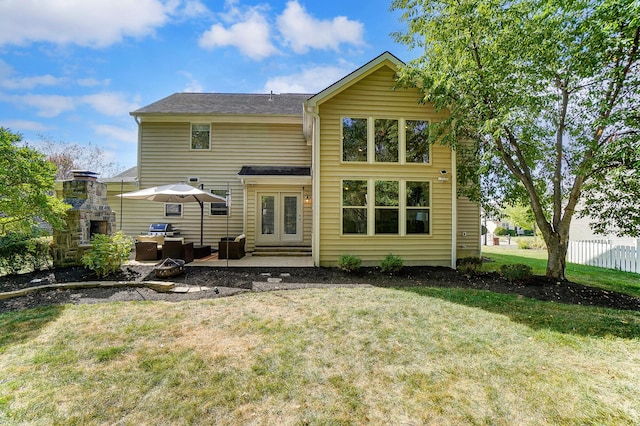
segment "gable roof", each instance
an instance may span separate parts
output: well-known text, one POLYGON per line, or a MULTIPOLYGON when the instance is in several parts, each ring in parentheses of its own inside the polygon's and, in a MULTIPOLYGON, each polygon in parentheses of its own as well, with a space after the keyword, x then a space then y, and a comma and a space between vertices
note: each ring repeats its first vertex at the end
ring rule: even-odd
POLYGON ((313 94, 234 94, 212 93, 175 93, 167 97, 130 113, 133 116, 172 114, 223 114, 262 115, 303 115, 303 103, 313 94))
POLYGON ((388 51, 386 51, 380 55, 354 71, 333 84, 306 100, 305 105, 310 106, 314 106, 320 103, 345 89, 383 66, 388 66, 395 70, 405 63, 399 59, 388 51))

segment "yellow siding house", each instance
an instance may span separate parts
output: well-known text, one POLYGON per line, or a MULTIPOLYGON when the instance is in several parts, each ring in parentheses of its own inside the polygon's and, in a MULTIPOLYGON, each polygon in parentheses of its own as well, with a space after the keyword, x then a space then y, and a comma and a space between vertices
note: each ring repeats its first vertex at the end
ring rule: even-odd
MULTIPOLYGON (((131 113, 139 124, 138 189, 182 181, 228 197, 229 205, 207 204, 204 225, 204 243, 215 247, 222 236, 245 234, 248 252, 297 250, 313 256, 314 265, 335 266, 340 255, 351 254, 362 258, 364 264, 377 264, 389 253, 401 256, 407 265, 437 265, 455 267, 456 258, 480 255, 480 223, 478 205, 456 195, 456 155, 448 147, 426 143, 427 124, 444 118, 444 114, 421 102, 418 90, 395 89, 395 74, 402 61, 387 52, 317 94, 228 94, 176 93, 131 113)), ((198 240, 200 228, 200 210, 198 205, 164 205, 160 203, 125 200, 121 206, 123 229, 133 235, 144 233, 150 223, 170 223, 187 239, 198 240)))

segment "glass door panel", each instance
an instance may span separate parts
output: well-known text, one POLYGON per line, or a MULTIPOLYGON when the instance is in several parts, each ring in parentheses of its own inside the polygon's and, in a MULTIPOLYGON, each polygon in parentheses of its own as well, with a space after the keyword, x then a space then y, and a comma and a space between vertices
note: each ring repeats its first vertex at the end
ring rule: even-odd
POLYGON ((298 196, 284 196, 283 202, 284 208, 284 233, 287 235, 293 235, 297 234, 298 226, 298 196))
POLYGON ((261 198, 261 205, 262 209, 261 214, 261 235, 271 235, 275 234, 275 196, 271 195, 262 195, 261 198))

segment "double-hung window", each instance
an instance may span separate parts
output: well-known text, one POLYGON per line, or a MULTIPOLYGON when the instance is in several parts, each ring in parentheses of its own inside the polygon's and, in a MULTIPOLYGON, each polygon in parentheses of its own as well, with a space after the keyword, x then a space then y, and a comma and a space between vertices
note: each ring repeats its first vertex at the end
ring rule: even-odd
POLYGON ((395 181, 375 181, 375 234, 399 234, 399 182, 395 181))
POLYGON ((212 194, 227 198, 227 201, 225 202, 214 202, 210 203, 210 215, 220 215, 224 216, 228 215, 228 206, 230 201, 227 197, 227 191, 224 189, 211 189, 210 191, 212 194))
POLYGON ((167 217, 182 217, 182 204, 180 203, 165 203, 164 206, 165 213, 164 216, 167 217))
POLYGON ((195 124, 195 123, 191 125, 191 145, 190 143, 191 150, 209 150, 211 146, 210 132, 211 134, 210 124, 195 124))
POLYGON ((367 234, 367 188, 368 184, 367 180, 344 180, 342 183, 342 205, 343 221, 342 228, 344 234, 367 234))
POLYGON ((405 186, 406 198, 406 203, 405 205, 406 211, 405 215, 406 219, 406 234, 430 234, 430 183, 422 181, 407 181, 405 186))

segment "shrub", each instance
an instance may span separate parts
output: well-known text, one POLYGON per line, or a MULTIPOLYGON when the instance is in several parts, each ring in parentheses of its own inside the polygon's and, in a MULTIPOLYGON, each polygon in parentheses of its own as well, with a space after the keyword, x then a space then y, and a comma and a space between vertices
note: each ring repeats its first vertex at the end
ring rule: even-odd
POLYGON ((132 249, 133 240, 122 231, 119 231, 112 236, 99 234, 94 235, 91 239, 92 248, 88 250, 82 258, 82 264, 87 268, 93 271, 100 277, 104 277, 118 270, 121 266, 128 258, 132 249))
POLYGON ((352 255, 344 254, 339 257, 338 261, 338 265, 339 269, 345 272, 352 273, 357 271, 360 269, 362 261, 359 257, 352 255))
POLYGON ((458 265, 458 271, 464 274, 471 275, 476 275, 481 271, 483 262, 481 257, 466 257, 460 259, 457 261, 458 265))
POLYGON ((382 272, 390 274, 396 273, 400 271, 403 266, 403 260, 401 257, 391 254, 389 254, 383 258, 380 265, 382 272))
POLYGON ((533 275, 531 266, 523 264, 505 264, 500 266, 500 272, 502 276, 511 282, 525 282, 529 280, 533 275))
POLYGON ((529 249, 531 248, 530 239, 526 238, 520 238, 516 240, 516 241, 518 249, 529 249))
POLYGON ((508 230, 503 227, 499 226, 495 228, 494 233, 497 236, 504 236, 508 235, 508 230))
POLYGON ((41 268, 50 266, 50 243, 51 241, 49 237, 42 237, 35 231, 33 232, 10 232, 0 238, 0 269, 3 273, 14 274, 18 273, 24 270, 36 270, 41 268))

